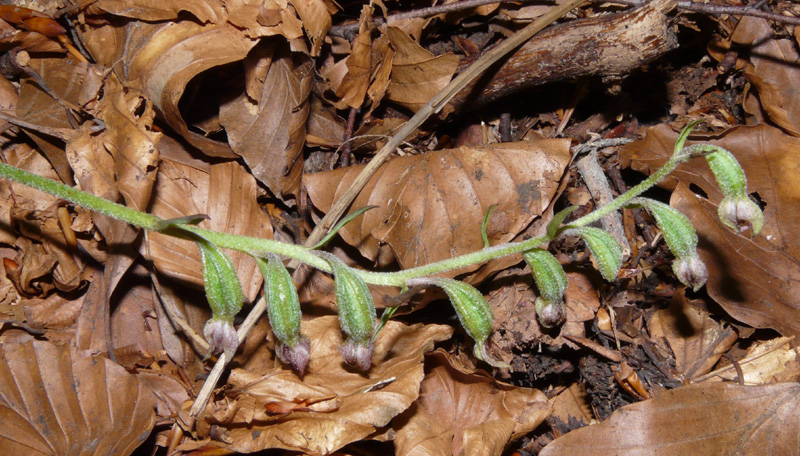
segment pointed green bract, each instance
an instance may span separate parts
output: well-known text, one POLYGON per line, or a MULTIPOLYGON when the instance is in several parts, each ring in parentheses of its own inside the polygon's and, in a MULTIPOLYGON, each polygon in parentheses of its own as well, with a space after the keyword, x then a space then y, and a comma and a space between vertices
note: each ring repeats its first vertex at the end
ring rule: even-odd
POLYGON ((563 297, 568 285, 567 276, 562 266, 554 256, 545 250, 541 249, 533 249, 523 253, 523 257, 530 267, 532 271, 537 287, 540 293, 547 301, 558 302, 563 301, 563 297))
POLYGON ((580 207, 578 206, 570 206, 560 211, 554 215, 552 220, 548 224, 546 230, 548 238, 553 239, 555 238, 561 225, 566 218, 574 211, 580 207))
POLYGON ((485 249, 490 247, 487 232, 487 228, 489 219, 492 213, 499 205, 495 204, 489 207, 483 219, 481 227, 481 234, 484 244, 485 249))
POLYGON ((622 264, 622 250, 619 244, 613 236, 607 232, 601 229, 592 227, 580 227, 575 230, 586 243, 597 263, 602 276, 608 281, 615 281, 622 264))
POLYGON ((676 209, 666 204, 651 199, 643 198, 637 198, 631 201, 631 206, 638 206, 647 209, 653 216, 658 226, 662 232, 665 240, 670 250, 676 257, 681 258, 692 255, 696 255, 696 251, 698 240, 697 234, 689 219, 683 214, 676 209))
MULTIPOLYGON (((685 126, 680 133, 678 138, 675 144, 674 149, 673 156, 678 157, 684 150, 684 145, 690 135, 692 131, 695 126, 702 122, 702 120, 694 120, 685 126)), ((691 158, 691 154, 684 156, 681 161, 685 161, 691 158)))
POLYGON ((379 207, 373 205, 371 206, 366 206, 355 211, 347 215, 343 218, 329 231, 327 235, 311 248, 313 250, 319 249, 329 242, 338 232, 344 226, 362 214, 370 210, 379 207))

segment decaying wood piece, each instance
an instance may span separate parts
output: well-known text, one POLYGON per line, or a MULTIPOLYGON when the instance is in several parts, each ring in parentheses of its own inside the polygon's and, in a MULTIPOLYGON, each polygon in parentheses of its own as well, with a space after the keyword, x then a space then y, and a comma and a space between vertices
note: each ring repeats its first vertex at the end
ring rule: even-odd
MULTIPOLYGON (((676 6, 675 0, 658 0, 620 14, 612 14, 584 20, 574 21, 545 30, 522 46, 494 71, 490 68, 485 76, 474 81, 456 95, 449 104, 457 110, 472 109, 529 88, 551 82, 585 76, 614 76, 626 74, 656 59, 678 46, 677 37, 671 27, 670 19, 666 14, 676 6)), ((461 61, 460 68, 466 68, 475 58, 469 58, 461 61)))

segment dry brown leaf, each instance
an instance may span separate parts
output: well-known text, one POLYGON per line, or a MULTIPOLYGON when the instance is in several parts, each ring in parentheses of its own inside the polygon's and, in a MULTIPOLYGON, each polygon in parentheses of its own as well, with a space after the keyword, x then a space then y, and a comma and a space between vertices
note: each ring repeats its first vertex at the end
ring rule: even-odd
POLYGON ((175 1, 153 0, 98 0, 92 4, 106 13, 144 21, 162 21, 178 19, 180 12, 186 12, 197 18, 201 23, 212 22, 219 22, 224 15, 222 2, 203 0, 187 0, 175 1))
POLYGON ((302 331, 312 340, 311 357, 307 373, 301 380, 285 367, 275 367, 261 374, 235 368, 228 381, 235 394, 208 405, 198 424, 198 430, 204 433, 215 423, 225 425, 233 443, 225 446, 236 451, 249 452, 269 448, 281 448, 317 454, 328 454, 351 442, 366 439, 411 405, 417 399, 423 375, 423 354, 433 348, 434 343, 451 337, 452 328, 444 325, 407 325, 390 320, 376 339, 372 370, 366 375, 350 369, 342 361, 339 349, 343 341, 336 316, 323 316, 304 322, 302 331))
POLYGON ((345 128, 345 120, 337 114, 334 109, 324 106, 322 102, 316 97, 312 97, 310 107, 307 126, 307 131, 305 140, 307 145, 312 147, 317 146, 332 148, 338 147, 342 145, 345 128))
MULTIPOLYGON (((375 261, 383 244, 388 245, 401 267, 408 268, 479 250, 483 247, 480 229, 486 211, 492 204, 497 204, 488 225, 487 232, 491 245, 508 242, 548 207, 570 157, 568 140, 495 144, 483 149, 464 148, 429 152, 423 155, 396 158, 388 162, 371 178, 352 205, 355 209, 373 204, 378 206, 344 227, 339 233, 346 242, 357 247, 365 257, 375 261)), ((326 212, 361 171, 362 165, 326 172, 304 175, 305 185, 315 206, 326 212)))
POLYGON ((686 386, 666 392, 653 399, 621 408, 601 424, 580 428, 553 441, 540 452, 540 456, 562 456, 590 453, 594 456, 620 456, 633 455, 670 456, 683 454, 722 455, 796 455, 800 453, 800 439, 796 430, 800 423, 799 405, 800 387, 796 382, 752 387, 717 383, 686 386))
POLYGON ((796 381, 800 376, 800 364, 796 347, 793 347, 790 338, 780 337, 774 339, 756 343, 749 347, 745 356, 738 360, 738 364, 741 369, 742 377, 739 379, 739 373, 732 364, 706 375, 705 381, 713 382, 718 381, 740 382, 746 385, 759 385, 771 383, 780 383, 788 381, 796 381))
MULTIPOLYGON (((755 192, 766 203, 764 228, 754 240, 732 232, 718 221, 716 205, 722 196, 707 165, 696 161, 679 166, 665 182, 665 186, 673 189, 678 181, 683 184, 672 196, 672 205, 686 214, 693 223, 700 237, 699 251, 710 272, 706 287, 711 297, 735 318, 752 326, 774 328, 786 335, 800 335, 800 237, 796 227, 800 225, 800 188, 795 177, 800 171, 800 141, 771 126, 737 127, 703 141, 729 149, 740 161, 748 178, 748 191, 755 192), (708 195, 708 200, 699 197, 686 188, 693 183, 708 195)), ((638 170, 651 173, 671 155, 677 133, 663 125, 649 129, 645 140, 624 147, 620 156, 638 170)))
POLYGON ((650 338, 658 343, 665 339, 673 354, 676 364, 675 368, 689 380, 709 372, 722 356, 738 339, 738 334, 729 327, 725 327, 711 318, 710 313, 692 306, 685 296, 685 289, 681 289, 675 294, 669 307, 655 311, 649 323, 650 338))
POLYGON ((303 54, 291 52, 288 47, 273 40, 264 42, 253 50, 244 61, 246 84, 246 91, 220 107, 219 122, 225 128, 231 148, 242 157, 256 178, 265 185, 276 195, 296 193, 299 188, 300 176, 303 165, 303 152, 313 71, 311 60, 303 54))
MULTIPOLYGON (((191 144, 209 156, 235 158, 236 156, 227 144, 211 139, 193 131, 184 119, 178 105, 190 81, 209 69, 244 59, 257 41, 247 36, 239 29, 229 24, 201 25, 193 21, 185 21, 151 24, 132 20, 122 27, 104 27, 87 31, 83 40, 92 54, 98 56, 98 62, 113 68, 127 86, 141 90, 163 116, 168 125, 191 144), (108 48, 108 42, 117 43, 112 53, 108 48)), ((203 99, 211 94, 218 98, 219 93, 210 94, 191 95, 203 99)))
POLYGON ((79 356, 74 349, 45 342, 34 341, 26 344, 5 344, 0 347, 0 412, 3 425, 0 429, 0 448, 4 454, 53 455, 129 454, 147 438, 155 422, 155 400, 151 391, 120 366, 104 358, 79 356))
POLYGON ((800 56, 792 39, 777 39, 770 23, 767 19, 745 16, 739 21, 731 38, 734 42, 746 47, 748 52, 749 63, 745 69, 745 76, 756 88, 761 106, 773 122, 795 136, 800 136, 800 98, 795 81, 800 77, 800 70, 798 66, 800 56))
POLYGON ((318 56, 326 35, 332 24, 331 14, 337 11, 336 3, 331 0, 291 0, 292 5, 301 19, 303 26, 312 45, 311 52, 311 56, 318 56))
POLYGON ((383 29, 395 51, 392 63, 392 70, 387 94, 387 98, 414 111, 420 108, 449 83, 459 64, 459 57, 451 53, 436 56, 415 42, 404 32, 396 27, 387 26, 383 29))
POLYGON ((358 108, 362 105, 370 83, 372 61, 371 50, 372 43, 371 34, 374 26, 372 22, 372 14, 373 8, 369 5, 363 5, 359 23, 359 32, 352 43, 352 48, 349 56, 338 64, 326 71, 325 76, 331 81, 331 85, 337 97, 341 99, 337 104, 338 108, 342 109, 348 106, 352 108, 358 108))
MULTIPOLYGON (((201 222, 199 226, 222 232, 266 238, 272 238, 272 226, 267 215, 262 211, 257 202, 258 188, 254 178, 240 165, 234 162, 226 162, 209 166, 206 171, 165 159, 161 164, 151 209, 152 213, 166 219, 206 213, 210 218, 201 222)), ((193 242, 155 233, 148 233, 148 242, 143 245, 143 254, 152 260, 159 272, 169 277, 199 287, 203 284, 200 254, 193 242)), ((254 259, 241 252, 228 252, 238 272, 246 297, 252 301, 259 291, 263 280, 254 259)))
POLYGON ((451 366, 445 353, 437 351, 426 357, 426 376, 422 383, 418 403, 393 422, 397 430, 395 445, 397 456, 426 455, 452 455, 499 456, 508 444, 537 427, 550 412, 550 406, 545 395, 536 389, 515 387, 497 382, 486 374, 468 374, 455 369, 451 366))
POLYGON ((586 425, 590 423, 594 420, 594 415, 591 408, 591 400, 588 395, 585 385, 580 383, 573 383, 551 400, 553 407, 553 412, 551 416, 557 418, 566 424, 570 424, 576 420, 586 425))

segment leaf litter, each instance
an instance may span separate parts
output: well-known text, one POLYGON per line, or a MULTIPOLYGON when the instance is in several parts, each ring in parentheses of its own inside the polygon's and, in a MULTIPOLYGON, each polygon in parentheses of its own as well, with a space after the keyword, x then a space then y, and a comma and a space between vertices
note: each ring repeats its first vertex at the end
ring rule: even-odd
MULTIPOLYGON (((754 239, 730 232, 715 217, 721 196, 706 165, 689 162, 664 181, 660 199, 683 211, 695 224, 710 278, 704 291, 688 292, 675 279, 658 230, 645 212, 624 211, 621 222, 633 252, 616 284, 602 282, 583 244, 566 238, 548 246, 569 273, 566 323, 553 331, 541 327, 532 314, 537 292, 519 258, 456 271, 482 289, 497 316, 490 351, 515 369, 485 372, 447 306, 428 293, 429 307, 384 295, 379 307, 401 305, 401 311, 377 337, 372 370, 363 375, 343 365, 338 349, 342 337, 331 309, 333 289, 319 272, 299 287, 306 312, 302 327, 313 343, 308 372, 301 378, 275 360, 275 341, 265 321, 260 322, 232 363, 230 373, 180 442, 170 443, 169 425, 187 423, 187 411, 208 370, 199 336, 207 316, 198 251, 185 241, 147 233, 7 181, 0 182, 0 354, 0 409, 5 415, 0 449, 48 454, 80 454, 91 450, 128 455, 144 443, 202 454, 280 449, 310 453, 481 454, 797 454, 795 396, 800 372, 793 343, 798 333, 797 202, 796 30, 761 19, 695 15, 676 17, 681 59, 663 58, 623 79, 587 61, 585 87, 556 82, 534 92, 512 77, 502 89, 515 95, 474 112, 447 107, 438 120, 421 127, 369 181, 351 207, 379 205, 344 228, 332 248, 350 264, 368 268, 408 268, 482 249, 480 225, 490 205, 498 205, 486 225, 490 245, 536 236, 567 200, 579 203, 578 216, 597 204, 574 168, 569 138, 634 139, 627 147, 596 145, 598 162, 617 194, 667 160, 681 126, 700 117, 714 130, 691 138, 731 149, 747 171, 750 192, 764 207, 764 231, 754 239), (667 96, 648 89, 662 83, 665 77, 667 96), (692 29, 702 39, 682 40, 692 29)), ((373 150, 450 81, 463 62, 517 30, 515 23, 543 14, 541 6, 483 6, 429 18, 396 18, 383 25, 376 16, 395 13, 396 5, 339 4, 328 1, 98 1, 77 7, 28 1, 40 11, 0 6, 2 161, 165 218, 207 215, 201 226, 227 232, 301 243, 370 159, 373 150)), ((258 299, 262 280, 254 262, 240 252, 231 254, 250 306, 258 299)), ((510 57, 516 75, 542 72, 510 57)), ((788 15, 800 14, 792 5, 774 1, 770 8, 788 15)), ((583 6, 579 16, 598 15, 600 6, 583 6)), ((649 20, 663 24, 663 16, 646 14, 649 20)), ((570 32, 582 33, 580 18, 570 32)))

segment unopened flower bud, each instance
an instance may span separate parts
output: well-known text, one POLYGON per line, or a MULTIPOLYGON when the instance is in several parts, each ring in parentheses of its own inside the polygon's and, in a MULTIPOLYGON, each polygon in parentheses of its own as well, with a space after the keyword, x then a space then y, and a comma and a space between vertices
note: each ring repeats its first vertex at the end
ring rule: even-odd
POLYGON ((289 364, 297 375, 303 375, 310 359, 310 341, 306 336, 300 335, 295 341, 293 346, 279 342, 276 344, 276 354, 282 363, 289 364))
POLYGON ((708 278, 708 271, 705 265, 698 255, 694 254, 676 259, 673 265, 673 271, 682 283, 686 286, 691 288, 695 291, 701 288, 706 282, 708 278))
POLYGON ((541 297, 538 297, 535 302, 535 309, 540 325, 545 328, 552 328, 561 325, 566 319, 566 309, 562 301, 549 301, 541 297))
POLYGON ((363 371, 368 371, 371 366, 371 360, 374 348, 373 342, 369 341, 364 342, 354 341, 353 338, 348 338, 342 346, 340 350, 343 359, 347 364, 358 368, 363 371))
POLYGON ((235 329, 230 321, 217 318, 211 318, 206 323, 204 327, 204 334, 206 339, 210 346, 210 354, 217 354, 224 352, 228 360, 231 360, 239 346, 239 339, 235 329))
POLYGON ((468 284, 453 279, 437 277, 427 278, 410 279, 405 282, 410 286, 421 285, 433 285, 442 288, 448 296, 454 308, 462 326, 467 333, 475 342, 474 354, 478 358, 495 367, 502 368, 511 368, 508 364, 494 358, 486 351, 486 344, 491 333, 493 325, 494 317, 491 307, 479 290, 468 284))
POLYGON ((753 236, 757 235, 763 226, 764 220, 763 213, 756 203, 747 196, 738 198, 732 197, 725 197, 721 202, 718 208, 718 215, 723 224, 740 233, 751 232, 753 236))
POLYGON ((345 362, 367 371, 371 365, 372 343, 372 335, 377 320, 376 311, 372 297, 368 287, 361 277, 336 256, 325 252, 317 253, 325 258, 331 266, 335 280, 335 292, 341 330, 349 337, 341 350, 345 362))

